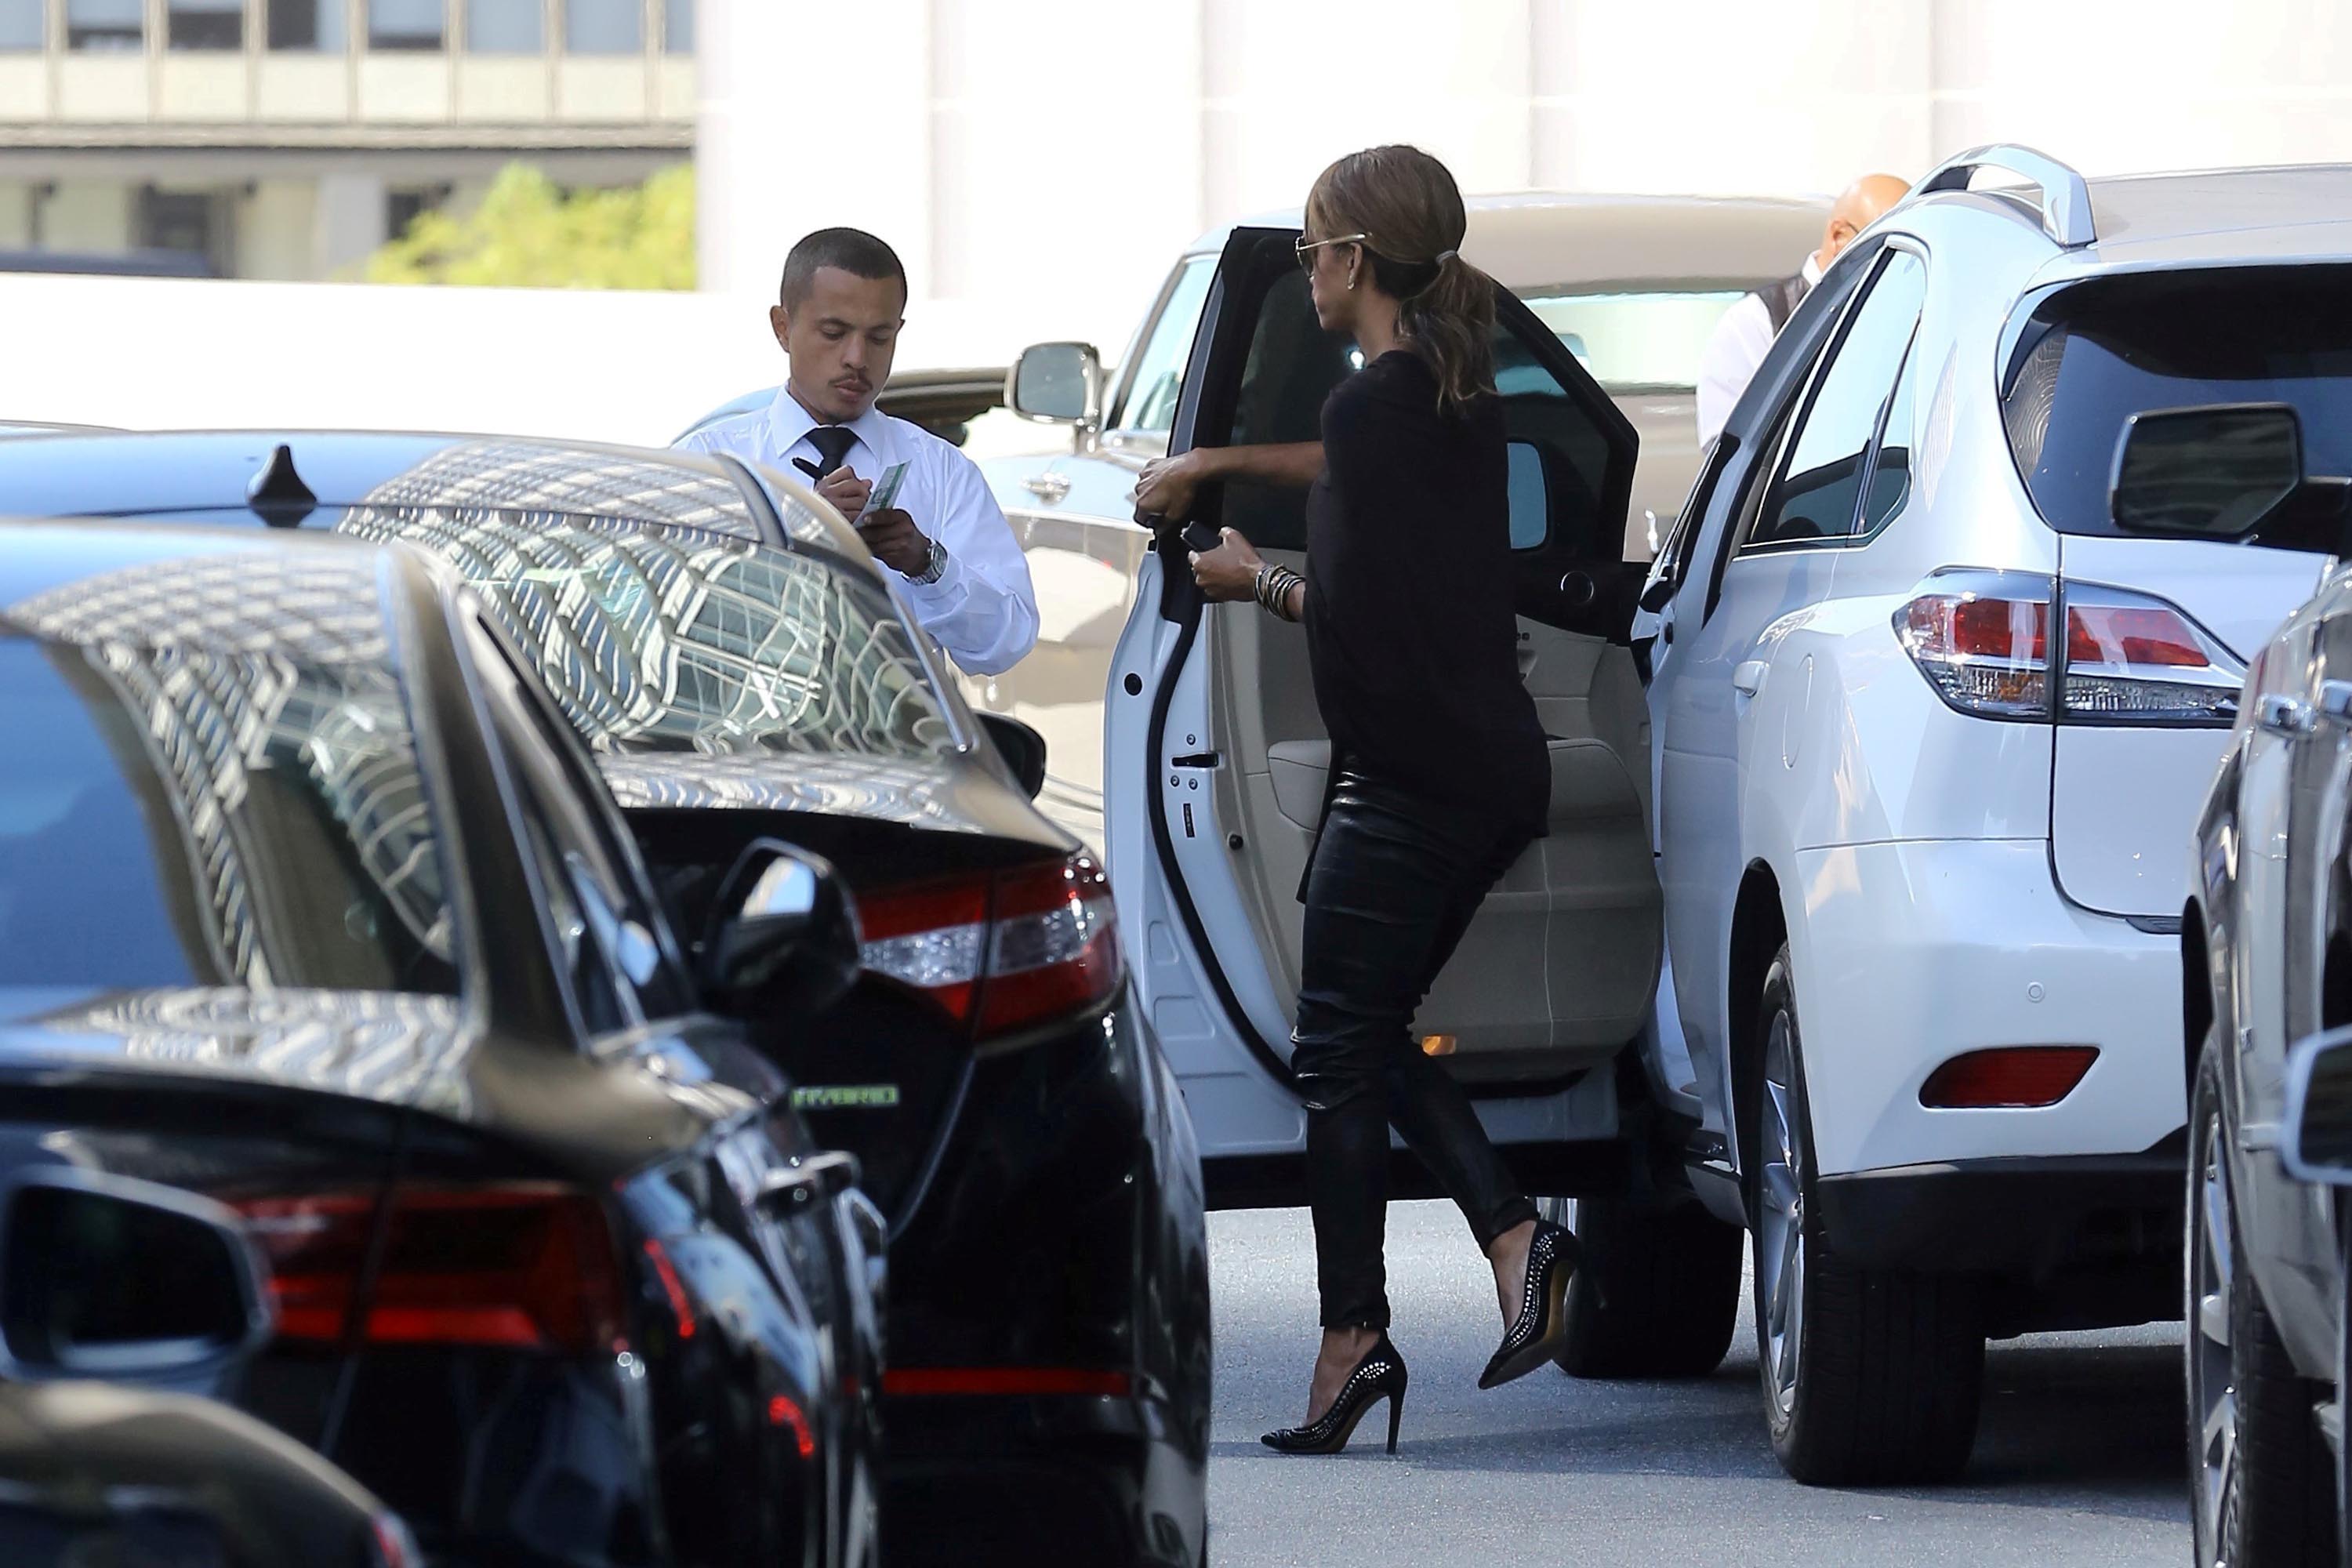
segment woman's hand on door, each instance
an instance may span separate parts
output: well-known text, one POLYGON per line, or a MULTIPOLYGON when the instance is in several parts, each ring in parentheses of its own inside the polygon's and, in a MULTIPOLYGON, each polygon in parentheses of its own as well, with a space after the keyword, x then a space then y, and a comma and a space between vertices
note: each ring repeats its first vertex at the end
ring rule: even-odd
POLYGON ((1212 477, 1207 471, 1211 464, 1203 450, 1198 448, 1176 455, 1150 460, 1142 468, 1131 498, 1139 515, 1160 518, 1172 522, 1184 521, 1190 515, 1198 487, 1212 477))
POLYGON ((1205 597, 1213 602, 1238 602, 1254 598, 1256 574, 1265 561, 1247 539, 1230 527, 1221 530, 1221 544, 1207 552, 1192 552, 1189 557, 1196 580, 1205 597))

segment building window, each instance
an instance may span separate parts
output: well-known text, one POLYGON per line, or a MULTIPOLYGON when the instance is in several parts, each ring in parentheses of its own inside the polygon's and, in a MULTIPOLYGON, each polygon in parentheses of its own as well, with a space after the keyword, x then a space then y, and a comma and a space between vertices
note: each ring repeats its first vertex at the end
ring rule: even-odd
POLYGON ((640 53, 643 47, 643 10, 639 0, 564 0, 564 48, 569 53, 589 55, 621 55, 640 53))
POLYGON ((68 43, 69 49, 100 51, 143 49, 143 0, 67 0, 68 43))
POLYGON ((173 50, 240 50, 244 45, 244 0, 170 0, 166 14, 168 47, 173 50))
POLYGON ((689 55, 695 51, 695 0, 667 0, 664 19, 664 47, 667 53, 689 55))
POLYGON ((446 47, 445 0, 368 0, 368 47, 374 50, 399 51, 436 51, 446 47))
POLYGON ((498 54, 538 54, 544 50, 543 11, 541 0, 470 0, 467 16, 467 47, 472 52, 498 54))
POLYGON ((164 191, 148 186, 141 191, 138 213, 137 243, 142 248, 184 253, 203 258, 215 276, 230 276, 228 244, 232 226, 227 197, 220 192, 164 191))
POLYGON ((269 49, 288 51, 309 50, 341 54, 348 45, 345 0, 267 0, 267 38, 269 49))
POLYGON ((45 48, 47 0, 0 0, 0 51, 37 51, 45 48))
MULTIPOLYGON (((444 184, 392 188, 386 195, 386 238, 395 240, 402 238, 417 217, 426 212, 437 209, 446 203, 451 194, 451 186, 444 184)), ((475 0, 476 6, 479 7, 480 0, 475 0)))

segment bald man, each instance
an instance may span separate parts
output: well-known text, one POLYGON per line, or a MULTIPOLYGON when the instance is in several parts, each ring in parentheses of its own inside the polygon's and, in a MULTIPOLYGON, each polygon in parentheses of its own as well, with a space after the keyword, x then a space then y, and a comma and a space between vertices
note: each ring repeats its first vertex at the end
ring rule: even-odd
POLYGON ((1696 398, 1698 441, 1703 447, 1716 437, 1788 318, 1848 243, 1907 193, 1907 183, 1892 174, 1875 174, 1859 179, 1840 195, 1832 210, 1820 247, 1807 258, 1800 271, 1744 297, 1722 316, 1701 357, 1696 398))

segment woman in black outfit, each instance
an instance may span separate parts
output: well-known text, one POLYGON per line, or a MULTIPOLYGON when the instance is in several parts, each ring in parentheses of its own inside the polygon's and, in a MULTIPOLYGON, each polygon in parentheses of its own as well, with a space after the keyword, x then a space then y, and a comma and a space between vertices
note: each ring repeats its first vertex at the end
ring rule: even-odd
POLYGON ((1466 215, 1454 179, 1439 161, 1410 146, 1359 152, 1325 170, 1309 195, 1299 251, 1321 327, 1354 338, 1365 363, 1325 401, 1319 443, 1196 449, 1148 467, 1136 497, 1142 511, 1182 518, 1199 483, 1234 478, 1309 485, 1307 574, 1268 563, 1234 530, 1192 563, 1209 599, 1248 599, 1307 627, 1315 695, 1333 743, 1332 786, 1306 885, 1301 982, 1292 1064, 1308 1110, 1307 1152, 1323 1329, 1304 1426, 1267 1434, 1267 1445, 1285 1451, 1337 1452, 1369 1406, 1388 1396, 1392 1452, 1408 1374, 1389 1336, 1382 1257, 1389 1125, 1393 1124, 1462 1209, 1493 1270, 1505 1332, 1480 1386, 1511 1381, 1552 1359, 1564 1334, 1562 1296, 1576 1257, 1572 1236, 1539 1219, 1488 1140, 1461 1089, 1414 1043, 1412 1018, 1492 886, 1544 828, 1550 778, 1545 735, 1519 673, 1510 580, 1505 418, 1493 385, 1493 281, 1459 258, 1466 215))

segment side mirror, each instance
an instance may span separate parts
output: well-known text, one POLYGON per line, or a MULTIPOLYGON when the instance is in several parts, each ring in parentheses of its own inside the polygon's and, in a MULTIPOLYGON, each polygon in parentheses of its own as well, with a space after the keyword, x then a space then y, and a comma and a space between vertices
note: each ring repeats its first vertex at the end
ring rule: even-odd
POLYGON ((745 848, 721 882, 711 907, 710 923, 700 947, 699 978, 713 998, 739 1012, 816 1012, 845 995, 862 970, 862 943, 853 902, 835 869, 820 857, 772 839, 759 839, 745 848))
POLYGON ((1028 797, 1034 801, 1043 791, 1047 771, 1047 747, 1045 739, 1034 727, 1010 715, 983 711, 975 715, 1028 797))
POLYGON ((1017 414, 1034 421, 1071 425, 1089 428, 1098 426, 1102 416, 1103 374, 1099 353, 1093 345, 1077 342, 1053 342, 1033 345, 1022 352, 1008 374, 1004 403, 1017 414))
POLYGON ((2352 1027, 2343 1027, 2309 1037, 2297 1043, 2289 1053, 2281 1155, 2287 1172, 2299 1180, 2340 1186, 2352 1185, 2352 1027))
POLYGON ((1661 612, 1673 601, 1677 584, 1670 578, 1663 575, 1652 582, 1643 591, 1638 602, 1641 610, 1654 615, 1661 612))
POLYGON ((2129 533, 2286 544, 2286 541, 2251 538, 2303 488, 2305 479, 2299 416, 2285 404, 2240 404, 2142 412, 2128 418, 2118 439, 2109 492, 2111 516, 2118 528, 2129 533))
POLYGON ((259 1265, 236 1213, 205 1198, 154 1184, 62 1165, 25 1167, 12 1175, 0 1194, 0 1374, 19 1381, 79 1378, 142 1383, 185 1392, 213 1393, 227 1373, 268 1339, 275 1326, 259 1265))

